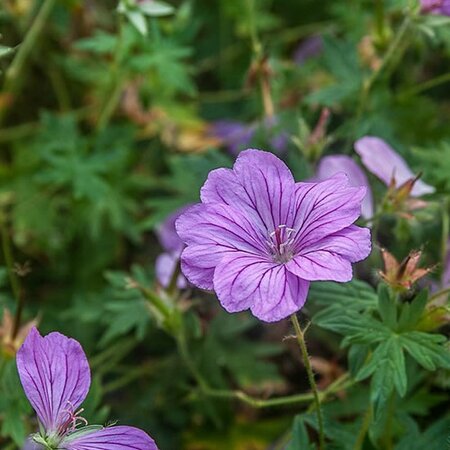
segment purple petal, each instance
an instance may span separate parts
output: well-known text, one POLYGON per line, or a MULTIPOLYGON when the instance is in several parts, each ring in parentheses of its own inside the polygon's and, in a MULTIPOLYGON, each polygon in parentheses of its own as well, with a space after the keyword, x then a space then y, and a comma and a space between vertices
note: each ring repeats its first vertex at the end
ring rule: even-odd
POLYGON ((86 355, 78 342, 59 333, 55 332, 43 337, 39 333, 37 329, 33 328, 28 335, 24 343, 17 353, 17 366, 22 385, 27 396, 47 432, 54 431, 67 420, 69 410, 73 412, 78 408, 87 395, 90 384, 90 371, 86 355))
POLYGON ((219 169, 211 172, 201 192, 201 198, 203 203, 222 203, 233 206, 241 212, 266 236, 268 230, 272 231, 279 225, 291 226, 293 215, 293 196, 295 184, 292 174, 286 165, 272 153, 252 149, 241 152, 234 165, 233 170, 225 169, 219 169))
POLYGON ((44 450, 44 447, 41 445, 36 443, 30 438, 28 438, 22 448, 22 450, 44 450))
POLYGON ((366 228, 362 228, 352 225, 351 226, 332 234, 303 248, 294 258, 286 264, 287 269, 300 278, 311 281, 328 280, 343 282, 350 281, 352 277, 352 268, 351 263, 363 260, 370 254, 371 248, 371 244, 370 231, 366 228))
MULTIPOLYGON (((389 185, 394 177, 397 188, 407 181, 415 177, 415 175, 411 170, 402 157, 398 154, 383 140, 377 137, 367 136, 356 141, 355 146, 355 150, 360 156, 365 167, 387 185, 389 185)), ((426 194, 432 193, 436 190, 419 179, 414 184, 411 195, 416 197, 426 194)))
POLYGON ((152 438, 143 431, 134 427, 122 426, 112 426, 86 433, 81 432, 78 437, 74 434, 69 436, 60 444, 62 449, 67 450, 158 450, 156 444, 152 438))
POLYGON ((267 322, 272 322, 280 320, 299 310, 303 305, 306 299, 309 283, 288 272, 283 265, 278 265, 259 257, 239 252, 232 255, 226 255, 217 267, 214 276, 214 288, 223 307, 229 312, 238 312, 250 308, 253 314, 260 319, 267 322))
POLYGON ((450 240, 448 240, 447 245, 447 252, 446 257, 443 274, 442 275, 442 288, 444 289, 450 287, 450 240))
POLYGON ((340 173, 325 181, 317 183, 296 183, 296 213, 294 227, 297 231, 295 239, 295 247, 297 252, 311 244, 320 240, 349 226, 360 216, 361 208, 361 203, 366 194, 366 187, 350 187, 346 174, 340 173))
MULTIPOLYGON (((170 282, 179 262, 180 258, 179 254, 173 253, 163 253, 157 257, 155 266, 156 274, 159 283, 165 288, 169 286, 170 282)), ((187 286, 187 282, 184 276, 180 274, 177 279, 177 283, 176 284, 179 289, 185 289, 187 286)))
POLYGON ((426 13, 430 13, 450 16, 450 0, 421 0, 422 12, 426 13))
POLYGON ((176 231, 175 227, 175 223, 179 216, 184 212, 189 209, 192 205, 187 205, 178 209, 168 216, 163 223, 158 226, 156 230, 156 233, 161 244, 165 251, 172 253, 177 252, 181 253, 184 246, 176 231))
POLYGON ((353 159, 345 155, 330 155, 322 158, 319 163, 316 174, 315 181, 323 181, 340 172, 346 173, 350 185, 355 187, 362 186, 367 187, 367 191, 362 203, 361 214, 364 218, 369 219, 374 215, 372 194, 368 180, 364 172, 353 159))
POLYGON ((182 271, 189 281, 198 287, 209 290, 213 289, 213 277, 215 268, 225 254, 236 252, 240 250, 253 254, 260 254, 264 252, 263 238, 256 233, 246 217, 232 207, 222 204, 199 204, 194 206, 179 218, 176 225, 179 236, 188 246, 181 255, 181 265, 182 271))

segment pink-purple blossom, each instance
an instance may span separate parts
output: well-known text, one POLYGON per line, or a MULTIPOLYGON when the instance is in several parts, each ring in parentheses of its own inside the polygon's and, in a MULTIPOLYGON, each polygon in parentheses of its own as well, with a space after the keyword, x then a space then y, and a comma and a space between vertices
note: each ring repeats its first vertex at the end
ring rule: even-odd
POLYGON ((443 15, 450 16, 450 0, 421 0, 421 9, 423 13, 429 13, 443 15))
POLYGON ((221 168, 211 171, 201 190, 201 202, 182 214, 176 223, 178 234, 187 246, 182 253, 182 271, 191 283, 201 288, 215 291, 223 307, 230 313, 248 309, 261 320, 271 322, 280 320, 299 310, 305 303, 310 282, 320 280, 349 281, 352 277, 352 263, 365 259, 371 251, 370 230, 353 225, 361 213, 361 204, 366 193, 366 187, 351 187, 345 174, 338 174, 325 181, 317 183, 296 183, 288 167, 272 153, 252 149, 241 152, 232 169, 221 168))
POLYGON ((33 327, 17 354, 17 365, 20 379, 26 395, 37 414, 41 430, 31 437, 27 447, 39 449, 84 450, 158 450, 155 442, 142 430, 127 426, 87 426, 86 420, 80 416, 83 410, 78 409, 88 393, 91 380, 89 364, 81 345, 75 340, 56 332, 51 333, 44 337, 40 335, 37 329, 33 327))
POLYGON ((366 194, 362 202, 361 214, 365 219, 369 219, 373 217, 374 211, 372 194, 368 180, 366 175, 360 167, 351 157, 344 155, 332 155, 321 158, 317 167, 316 174, 314 181, 322 181, 327 179, 340 172, 346 173, 350 186, 365 186, 367 189, 366 194))
MULTIPOLYGON (((366 168, 388 186, 394 181, 397 188, 407 181, 416 177, 403 158, 387 143, 383 139, 372 136, 365 136, 354 143, 355 150, 361 158, 362 162, 366 168)), ((433 193, 435 189, 421 180, 416 180, 411 191, 411 196, 417 197, 427 194, 433 193)))
POLYGON ((319 35, 314 35, 316 36, 311 36, 301 42, 296 49, 294 53, 293 58, 296 63, 300 65, 304 63, 311 58, 320 54, 323 48, 323 38, 319 35))

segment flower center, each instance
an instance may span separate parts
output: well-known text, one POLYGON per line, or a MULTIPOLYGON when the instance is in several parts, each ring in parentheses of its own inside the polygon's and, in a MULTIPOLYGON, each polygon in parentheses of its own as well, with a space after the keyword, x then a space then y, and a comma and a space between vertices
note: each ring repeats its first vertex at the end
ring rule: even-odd
POLYGON ((279 225, 274 231, 269 234, 269 238, 267 242, 271 253, 275 261, 281 263, 285 263, 292 259, 293 255, 293 250, 294 238, 296 230, 290 228, 285 225, 279 225))

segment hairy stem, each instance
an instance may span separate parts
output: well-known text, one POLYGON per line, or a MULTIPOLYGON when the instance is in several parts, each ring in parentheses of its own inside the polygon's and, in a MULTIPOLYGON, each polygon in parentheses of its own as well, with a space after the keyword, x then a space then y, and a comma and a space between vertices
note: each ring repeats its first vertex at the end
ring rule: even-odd
POLYGON ((311 389, 312 389, 314 402, 317 417, 319 437, 319 450, 323 450, 325 446, 324 428, 322 415, 320 398, 310 360, 306 344, 304 337, 304 333, 302 330, 296 314, 291 314, 291 320, 293 324, 297 338, 298 343, 301 351, 304 364, 306 369, 309 382, 311 389))

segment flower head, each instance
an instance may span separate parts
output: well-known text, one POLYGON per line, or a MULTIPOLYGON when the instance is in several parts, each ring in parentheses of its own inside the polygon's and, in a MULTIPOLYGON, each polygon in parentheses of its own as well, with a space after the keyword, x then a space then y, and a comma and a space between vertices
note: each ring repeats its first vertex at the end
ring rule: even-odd
POLYGON ((36 328, 32 328, 25 341, 17 354, 17 366, 23 388, 38 417, 41 431, 31 437, 38 448, 53 450, 127 450, 131 448, 138 450, 157 450, 156 444, 145 432, 134 427, 122 426, 103 427, 99 426, 82 427, 87 423, 79 414, 83 411, 78 409, 88 393, 90 385, 90 369, 85 353, 78 342, 56 332, 42 337, 36 328))
POLYGON ((351 187, 345 174, 339 174, 321 183, 296 183, 288 167, 272 153, 256 150, 246 150, 239 155, 232 169, 218 169, 211 172, 201 191, 201 202, 182 214, 176 223, 178 234, 187 245, 182 254, 182 271, 193 284, 201 288, 215 291, 223 307, 231 313, 250 309, 255 316, 267 322, 278 321, 299 310, 305 302, 310 281, 319 280, 349 281, 352 277, 352 263, 366 258, 371 251, 370 231, 352 224, 360 216, 361 204, 366 192, 365 187, 351 187))
POLYGON ((388 186, 400 187, 409 181, 414 180, 410 190, 410 195, 416 197, 434 192, 434 188, 418 179, 401 156, 396 153, 385 141, 380 138, 371 136, 366 136, 355 142, 355 150, 360 156, 365 167, 388 186))
POLYGON ((373 216, 374 212, 372 195, 369 183, 367 177, 363 171, 353 159, 345 155, 331 155, 322 158, 318 165, 316 173, 315 181, 322 181, 327 179, 340 172, 346 173, 350 186, 364 186, 368 189, 362 203, 361 214, 364 218, 369 219, 373 216))
POLYGON ((314 36, 310 36, 299 44, 294 53, 293 58, 296 63, 300 65, 305 63, 309 59, 318 55, 322 51, 323 47, 323 39, 319 34, 314 36))

